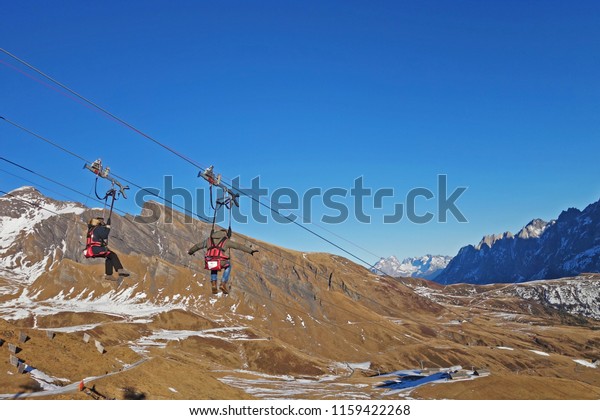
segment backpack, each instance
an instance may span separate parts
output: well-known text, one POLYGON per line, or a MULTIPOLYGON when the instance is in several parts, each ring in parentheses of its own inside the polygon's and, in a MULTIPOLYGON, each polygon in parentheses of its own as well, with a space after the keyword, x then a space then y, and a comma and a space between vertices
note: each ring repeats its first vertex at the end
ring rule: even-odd
POLYGON ((222 238, 219 243, 215 245, 214 241, 212 237, 207 240, 210 241, 205 254, 205 269, 213 271, 219 271, 229 266, 229 256, 226 255, 223 249, 223 244, 227 241, 227 237, 222 238))
POLYGON ((105 246, 103 242, 95 239, 94 235, 94 231, 97 226, 94 226, 88 230, 86 238, 86 247, 83 251, 84 258, 90 258, 105 257, 109 252, 107 249, 98 253, 93 253, 93 247, 103 247, 105 246))

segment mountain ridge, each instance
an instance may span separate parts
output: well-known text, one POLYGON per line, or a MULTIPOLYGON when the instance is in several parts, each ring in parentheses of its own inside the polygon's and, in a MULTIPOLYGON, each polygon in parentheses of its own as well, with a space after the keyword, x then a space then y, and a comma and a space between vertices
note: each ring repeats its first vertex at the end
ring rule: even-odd
POLYGON ((428 280, 434 280, 450 261, 451 257, 439 255, 426 254, 420 257, 412 257, 406 258, 401 262, 393 255, 387 258, 382 258, 369 270, 375 273, 384 273, 392 277, 413 277, 424 278, 428 280))
MULTIPOLYGON (((56 203, 57 214, 29 210, 6 195, 0 199, 0 217, 37 219, 42 212, 43 220, 26 225, 0 253, 12 263, 0 277, 0 339, 12 344, 25 331, 31 339, 20 345, 19 359, 35 370, 21 376, 8 363, 8 346, 0 346, 0 398, 27 397, 84 399, 87 395, 73 392, 84 377, 103 394, 124 399, 133 394, 152 399, 239 399, 262 398, 356 399, 439 398, 488 398, 499 395, 515 398, 525 395, 550 398, 600 398, 600 387, 594 367, 586 366, 582 372, 573 373, 574 360, 592 360, 600 343, 599 322, 584 307, 526 298, 494 285, 486 286, 487 294, 459 285, 447 287, 422 279, 395 279, 369 272, 366 268, 337 255, 289 250, 235 233, 234 240, 257 246, 260 252, 254 256, 234 253, 230 295, 212 295, 201 257, 186 255, 190 245, 208 234, 211 225, 195 220, 188 223, 182 213, 170 212, 171 223, 166 222, 168 209, 153 202, 146 211, 160 209, 161 217, 153 224, 137 224, 131 215, 113 215, 110 243, 133 275, 120 283, 103 280, 102 260, 85 260, 81 253, 86 221, 99 210, 85 208, 68 213, 56 203), (424 365, 428 372, 453 371, 455 381, 408 390, 402 395, 376 387, 385 380, 376 373, 420 369, 424 365), (21 270, 44 261, 42 274, 23 278, 21 270), (546 357, 532 354, 529 349, 551 353, 552 367, 548 367, 546 357), (477 367, 483 374, 476 378, 463 366, 477 367), (529 386, 534 379, 545 385, 533 393, 529 386), (57 335, 52 341, 45 336, 47 330, 57 335), (96 352, 95 341, 101 344, 104 353, 96 352), (500 349, 512 346, 514 353, 500 349), (86 345, 84 333, 92 338, 86 345)), ((548 286, 561 291, 557 296, 570 296, 568 278, 548 286)), ((598 279, 588 279, 591 294, 598 279)), ((8 225, 8 219, 1 219, 0 232, 8 225)), ((592 293, 587 301, 593 306, 595 297, 592 293)))
POLYGON ((563 211, 557 219, 547 222, 540 219, 534 219, 524 227, 515 235, 509 232, 498 235, 486 235, 476 246, 470 245, 464 246, 435 280, 442 284, 467 283, 478 284, 501 283, 515 283, 527 281, 575 276, 583 272, 600 272, 600 200, 587 206, 583 211, 573 208, 563 211))

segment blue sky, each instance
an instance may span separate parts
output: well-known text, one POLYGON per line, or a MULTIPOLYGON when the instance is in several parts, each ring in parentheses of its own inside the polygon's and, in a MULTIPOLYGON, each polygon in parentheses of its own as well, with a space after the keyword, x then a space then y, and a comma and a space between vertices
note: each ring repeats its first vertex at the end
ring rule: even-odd
MULTIPOLYGON (((108 1, 86 4, 77 1, 41 2, 2 2, 1 46, 148 134, 204 166, 213 164, 228 180, 238 176, 246 187, 256 175, 270 191, 286 186, 301 195, 311 188, 352 188, 355 179, 362 176, 366 188, 393 188, 395 197, 384 200, 384 209, 374 210, 365 198, 370 225, 351 220, 336 225, 307 226, 369 261, 393 254, 403 258, 428 253, 454 255, 462 245, 477 243, 484 234, 516 231, 533 218, 552 219, 569 206, 581 208, 600 198, 600 141, 600 3, 592 1, 411 1, 220 1, 108 1), (469 187, 456 203, 469 223, 458 223, 450 213, 447 223, 414 224, 405 217, 396 224, 383 224, 383 217, 414 188, 429 188, 437 195, 437 174, 447 174, 449 193, 459 186, 469 187), (370 251, 361 250, 334 235, 341 236, 370 251)), ((96 110, 77 101, 8 56, 0 52, 0 114, 91 160, 101 156, 116 173, 146 187, 163 188, 163 176, 172 174, 175 186, 192 190, 202 185, 196 177, 197 169, 96 110)), ((0 120, 1 155, 89 194, 94 176, 82 170, 80 162, 0 120)), ((233 226, 240 232, 293 249, 340 252, 295 225, 247 223, 233 226)), ((26 182, 1 172, 0 187, 7 191, 26 182)), ((58 190, 53 186, 0 161, 0 168, 58 190)), ((417 199, 417 213, 436 212, 435 200, 417 199)), ((338 212, 315 205, 311 214, 313 221, 338 212)), ((132 199, 119 204, 132 213, 139 211, 132 199)), ((250 201, 242 198, 242 212, 249 213, 250 201)), ((352 209, 353 200, 337 198, 352 209)), ((85 202, 81 197, 65 190, 66 195, 85 202)))

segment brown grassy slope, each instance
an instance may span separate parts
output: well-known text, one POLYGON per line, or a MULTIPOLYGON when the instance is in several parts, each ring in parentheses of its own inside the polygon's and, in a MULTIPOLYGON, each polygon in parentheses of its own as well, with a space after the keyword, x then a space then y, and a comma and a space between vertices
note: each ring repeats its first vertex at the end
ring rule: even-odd
MULTIPOLYGON (((417 388, 412 395, 419 398, 531 398, 599 398, 596 370, 579 366, 572 360, 597 358, 600 331, 595 321, 579 324, 565 322, 565 318, 502 294, 473 294, 431 285, 430 289, 447 297, 433 301, 414 292, 415 287, 429 287, 429 283, 419 280, 382 278, 338 256, 291 251, 238 235, 237 241, 256 244, 261 251, 253 257, 234 252, 231 295, 212 297, 206 272, 200 268, 198 256, 189 257, 184 252, 191 243, 182 240, 161 256, 145 254, 142 249, 116 248, 128 269, 135 273, 120 286, 102 280, 102 266, 97 262, 64 259, 28 289, 29 295, 40 301, 62 295, 66 300, 93 294, 93 298, 129 289, 157 307, 175 302, 181 307, 148 317, 143 323, 130 317, 111 314, 62 312, 58 314, 32 316, 19 321, 2 322, 0 332, 7 338, 23 328, 33 338, 23 345, 22 359, 52 376, 76 383, 84 377, 114 372, 118 374, 94 381, 98 389, 114 398, 187 399, 234 399, 253 398, 240 389, 223 383, 219 379, 243 370, 302 378, 339 373, 336 364, 347 362, 372 362, 368 374, 420 367, 441 368, 455 365, 489 369, 492 375, 478 380, 417 388), (239 328, 245 337, 242 341, 226 335, 193 336, 151 347, 142 355, 131 351, 132 344, 163 330, 201 331, 229 327, 239 328), (40 328, 54 328, 87 324, 100 324, 87 332, 106 346, 107 352, 102 355, 81 340, 82 332, 58 334, 54 341, 47 340, 40 328), (149 359, 131 370, 121 370, 144 357, 149 359), (546 351, 550 356, 541 356, 529 350, 546 351), (499 346, 515 348, 502 351, 499 346)), ((20 392, 32 382, 24 375, 19 377, 7 364, 7 350, 0 347, 0 362, 7 365, 0 372, 0 392, 20 392)), ((169 228, 188 229, 186 235, 207 230, 206 226, 197 229, 179 223, 169 228)), ((343 377, 339 381, 363 380, 370 385, 377 381, 362 376, 343 377)), ((55 398, 82 398, 78 393, 55 398)))

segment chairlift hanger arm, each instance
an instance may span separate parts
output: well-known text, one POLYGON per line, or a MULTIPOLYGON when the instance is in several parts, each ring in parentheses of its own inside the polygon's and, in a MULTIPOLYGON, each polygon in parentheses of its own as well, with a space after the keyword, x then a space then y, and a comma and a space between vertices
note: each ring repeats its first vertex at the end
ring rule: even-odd
MULTIPOLYGON (((89 170, 97 176, 106 179, 111 182, 113 190, 115 185, 118 186, 120 194, 126 199, 127 197, 125 191, 129 189, 129 186, 124 186, 117 180, 109 175, 110 173, 110 167, 103 167, 101 159, 97 159, 91 164, 85 163, 83 168, 89 170)), ((107 195, 111 193, 110 189, 107 195)))
POLYGON ((113 182, 113 184, 117 185, 119 187, 119 191, 122 197, 126 199, 127 199, 127 197, 125 191, 128 190, 129 190, 129 186, 123 186, 120 182, 113 178, 106 178, 113 182))
POLYGON ((202 177, 204 179, 209 183, 211 187, 214 186, 221 188, 229 197, 220 204, 228 203, 228 207, 232 203, 239 208, 239 201, 238 203, 239 194, 235 193, 230 189, 226 186, 221 183, 222 174, 214 175, 214 166, 212 165, 205 170, 198 173, 198 177, 202 177))

